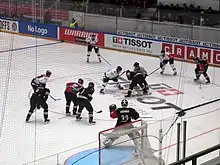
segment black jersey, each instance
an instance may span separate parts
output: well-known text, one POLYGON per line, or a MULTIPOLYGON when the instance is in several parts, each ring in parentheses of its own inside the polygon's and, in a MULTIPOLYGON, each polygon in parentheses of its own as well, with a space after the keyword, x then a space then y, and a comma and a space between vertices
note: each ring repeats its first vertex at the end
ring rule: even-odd
POLYGON ((35 90, 33 94, 38 96, 43 97, 49 94, 50 92, 51 91, 47 88, 42 87, 38 87, 36 90, 36 92, 35 90))
POLYGON ((86 99, 90 101, 91 101, 93 97, 92 96, 95 90, 93 89, 95 88, 89 87, 85 88, 81 93, 80 91, 78 98, 86 99))
POLYGON ((116 125, 117 126, 129 123, 131 122, 131 119, 137 120, 139 118, 139 114, 135 109, 131 108, 125 108, 121 107, 123 108, 117 108, 117 110, 115 111, 117 115, 117 119, 118 117, 116 125))

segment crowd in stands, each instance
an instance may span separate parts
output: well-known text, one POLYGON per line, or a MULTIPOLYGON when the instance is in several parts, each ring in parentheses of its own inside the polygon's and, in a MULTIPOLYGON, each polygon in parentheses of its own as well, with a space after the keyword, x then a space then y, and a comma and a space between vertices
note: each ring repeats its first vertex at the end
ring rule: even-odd
POLYGON ((211 7, 206 8, 208 9, 203 9, 199 6, 188 5, 184 3, 183 5, 176 5, 172 4, 168 5, 164 5, 160 3, 161 4, 157 5, 157 9, 156 11, 159 15, 152 17, 152 19, 161 21, 176 22, 182 24, 187 24, 205 26, 215 26, 219 24, 220 18, 220 12, 218 11, 213 10, 211 7))
MULTIPOLYGON (((220 23, 220 16, 219 11, 214 11, 211 7, 207 7, 207 9, 203 9, 199 6, 196 6, 184 4, 183 5, 177 4, 165 4, 167 5, 161 4, 156 5, 158 0, 90 0, 83 1, 85 0, 64 0, 56 1, 50 0, 44 0, 44 17, 46 22, 50 22, 53 16, 50 12, 50 10, 61 10, 66 11, 70 10, 75 11, 86 12, 96 14, 100 14, 114 16, 118 16, 134 18, 143 19, 148 19, 158 21, 175 22, 181 24, 185 24, 205 26, 218 26, 220 23), (152 8, 155 10, 148 10, 152 8)), ((25 19, 29 19, 24 16, 28 14, 24 13, 19 13, 14 9, 10 12, 10 16, 14 18, 25 19)), ((31 0, 22 0, 18 1, 18 5, 31 5, 31 0)), ((0 17, 8 17, 9 15, 8 10, 0 10, 0 17)), ((4 3, 9 3, 9 0, 0 0, 4 3)), ((35 5, 38 6, 39 4, 35 5)))

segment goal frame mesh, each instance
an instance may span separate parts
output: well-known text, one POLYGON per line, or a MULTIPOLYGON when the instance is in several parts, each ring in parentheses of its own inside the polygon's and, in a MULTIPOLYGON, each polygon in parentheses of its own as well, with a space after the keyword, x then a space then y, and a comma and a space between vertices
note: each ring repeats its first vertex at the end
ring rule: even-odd
MULTIPOLYGON (((134 121, 131 122, 117 127, 107 129, 99 132, 98 136, 99 146, 99 161, 98 159, 99 165, 102 165, 102 149, 106 148, 102 146, 103 139, 102 138, 103 136, 108 137, 119 137, 126 136, 131 133, 136 132, 138 131, 140 134, 140 140, 139 138, 140 146, 139 144, 140 151, 138 154, 139 159, 141 160, 138 160, 144 163, 142 164, 146 164, 143 162, 145 161, 144 159, 145 149, 149 151, 146 151, 148 156, 149 155, 154 158, 153 159, 157 158, 153 155, 152 149, 150 143, 148 139, 147 132, 147 126, 148 126, 146 122, 142 120, 138 120, 134 121), (124 126, 128 125, 131 124, 135 127, 127 129, 124 130, 124 129, 117 131, 111 132, 116 129, 124 126), (139 126, 135 126, 136 123, 139 126)), ((138 148, 136 147, 138 146, 134 145, 135 148, 138 148)))

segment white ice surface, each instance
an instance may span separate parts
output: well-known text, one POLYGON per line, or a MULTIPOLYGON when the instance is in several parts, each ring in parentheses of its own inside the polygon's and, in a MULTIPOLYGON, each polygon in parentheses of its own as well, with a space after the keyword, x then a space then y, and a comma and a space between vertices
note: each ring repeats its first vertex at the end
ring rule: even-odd
MULTIPOLYGON (((19 36, 4 33, 0 33, 0 53, 0 112, 1 126, 2 130, 0 140, 0 165, 20 165, 25 163, 52 155, 52 156, 35 162, 35 164, 50 165, 55 165, 58 157, 61 164, 70 156, 85 149, 89 149, 98 147, 98 132, 114 126, 115 120, 109 118, 108 106, 113 103, 120 105, 120 99, 125 95, 113 86, 107 86, 105 96, 99 94, 103 72, 110 67, 104 60, 101 64, 97 62, 97 58, 93 53, 91 56, 91 63, 86 64, 86 47, 84 46, 65 43, 53 44, 49 46, 43 46, 13 51, 6 51, 8 50, 56 42, 46 40, 19 36), (97 124, 93 126, 88 126, 87 115, 87 110, 82 111, 84 119, 80 122, 76 122, 74 118, 65 116, 65 103, 64 92, 65 84, 70 81, 75 81, 79 78, 83 78, 86 86, 90 80, 94 82, 96 90, 92 103, 95 110, 103 110, 102 114, 93 114, 97 124), (31 90, 30 83, 31 79, 36 75, 43 73, 48 69, 52 71, 51 81, 48 84, 52 95, 57 98, 61 98, 61 101, 48 100, 49 110, 49 114, 51 121, 49 124, 43 124, 43 114, 42 110, 38 110, 31 118, 32 122, 28 124, 24 122, 29 106, 28 94, 31 90), (8 87, 7 98, 4 103, 6 86, 8 87), (56 153, 64 152, 57 156, 56 153), (9 77, 9 84, 6 83, 9 77), (10 69, 7 67, 11 64, 10 69)), ((182 62, 176 62, 176 67, 178 72, 178 76, 172 76, 172 70, 167 66, 165 75, 160 75, 159 71, 147 78, 148 84, 163 83, 168 85, 183 92, 184 95, 164 96, 155 91, 152 91, 152 96, 161 98, 182 108, 186 108, 218 98, 220 89, 220 76, 218 68, 210 67, 208 71, 212 84, 206 85, 202 83, 201 88, 200 84, 193 82, 195 65, 182 62)), ((189 111, 179 122, 188 120, 187 139, 199 135, 200 135, 187 142, 187 155, 191 154, 219 143, 220 137, 219 128, 215 131, 202 135, 201 134, 216 128, 220 127, 220 119, 219 102, 189 111)), ((149 135, 153 135, 158 136, 158 131, 161 126, 165 134, 172 123, 176 110, 172 109, 167 110, 153 111, 150 105, 139 103, 135 98, 131 98, 128 103, 142 114, 153 118, 148 120, 149 126, 149 135)), ((111 68, 120 65, 125 69, 133 69, 133 63, 137 61, 150 72, 159 67, 159 60, 155 58, 127 53, 101 49, 101 55, 112 64, 111 68)), ((173 128, 163 140, 163 148, 176 143, 176 124, 173 128)), ((176 149, 175 146, 163 150, 163 157, 166 163, 175 162, 175 153, 176 149)), ((150 137, 153 149, 158 149, 158 141, 150 137)), ((212 155, 199 159, 201 162, 217 155, 217 152, 212 155)))

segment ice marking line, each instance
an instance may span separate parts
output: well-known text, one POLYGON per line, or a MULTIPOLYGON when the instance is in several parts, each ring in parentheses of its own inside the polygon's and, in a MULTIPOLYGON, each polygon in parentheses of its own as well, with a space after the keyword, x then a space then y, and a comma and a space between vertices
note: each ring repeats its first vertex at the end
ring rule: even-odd
POLYGON ((24 47, 19 48, 11 49, 0 51, 0 53, 3 53, 8 52, 21 50, 33 48, 37 47, 41 47, 53 45, 59 44, 64 42, 53 42, 55 43, 50 43, 38 45, 36 45, 24 47))

